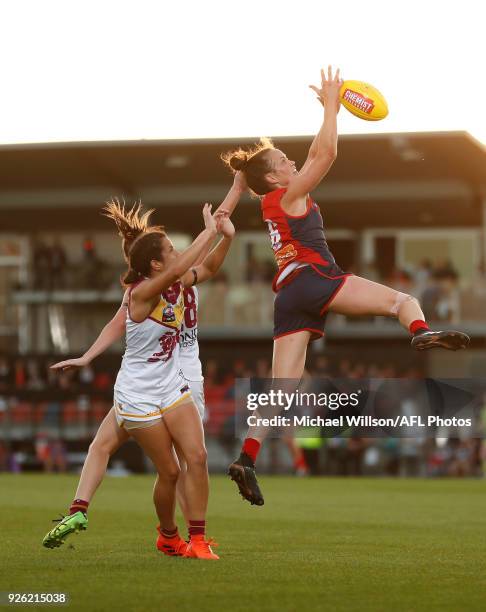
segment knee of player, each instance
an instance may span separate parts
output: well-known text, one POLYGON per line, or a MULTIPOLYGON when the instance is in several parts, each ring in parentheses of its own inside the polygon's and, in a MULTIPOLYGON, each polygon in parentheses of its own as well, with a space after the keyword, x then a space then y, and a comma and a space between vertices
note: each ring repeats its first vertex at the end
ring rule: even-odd
POLYGON ((89 447, 89 454, 101 454, 110 456, 114 451, 113 445, 110 441, 106 440, 100 440, 95 437, 91 443, 89 447))
POLYGON ((168 475, 169 480, 176 482, 178 479, 180 475, 180 471, 179 467, 175 464, 169 468, 168 475))
POLYGON ((167 481, 175 483, 178 479, 180 474, 180 470, 178 465, 175 463, 168 465, 164 465, 162 470, 158 470, 158 474, 159 478, 167 482, 167 481))
POLYGON ((391 316, 398 317, 401 309, 406 305, 416 304, 419 307, 419 303, 417 299, 411 295, 400 292, 396 292, 395 296, 391 301, 389 311, 391 316))
POLYGON ((193 450, 186 456, 187 465, 189 469, 192 467, 207 467, 207 452, 206 447, 202 446, 193 450))

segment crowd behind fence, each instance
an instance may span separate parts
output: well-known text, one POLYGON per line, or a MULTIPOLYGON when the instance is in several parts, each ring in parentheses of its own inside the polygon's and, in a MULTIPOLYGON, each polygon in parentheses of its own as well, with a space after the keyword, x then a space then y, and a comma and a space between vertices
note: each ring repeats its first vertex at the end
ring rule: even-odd
MULTIPOLYGON (((112 391, 116 373, 116 360, 58 374, 49 368, 54 360, 43 357, 2 357, 0 361, 0 470, 18 472, 30 470, 56 471, 61 472, 78 470, 82 464, 89 444, 101 422, 112 406, 112 391)), ((482 437, 463 439, 453 430, 440 432, 441 437, 434 439, 406 438, 367 439, 363 438, 295 439, 306 461, 296 466, 284 440, 268 440, 259 462, 259 471, 268 473, 310 475, 333 475, 448 476, 475 477, 482 476, 486 453, 482 437)), ((204 370, 207 413, 204 424, 211 472, 224 472, 228 463, 238 454, 241 441, 235 437, 234 378, 268 378, 270 365, 265 358, 250 361, 236 359, 229 365, 226 360, 206 359, 204 370)), ((330 361, 324 354, 311 357, 307 376, 351 378, 418 378, 424 374, 415 366, 400 369, 386 360, 367 365, 364 361, 345 358, 330 361)), ((129 443, 124 451, 113 459, 112 463, 118 470, 140 472, 150 468, 134 443, 129 443)))

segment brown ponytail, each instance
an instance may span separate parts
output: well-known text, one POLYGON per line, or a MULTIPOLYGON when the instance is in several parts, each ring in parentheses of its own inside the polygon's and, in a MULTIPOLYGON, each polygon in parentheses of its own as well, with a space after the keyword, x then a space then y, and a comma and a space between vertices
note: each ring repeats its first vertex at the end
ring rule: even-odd
POLYGON ((124 286, 128 286, 142 280, 143 276, 142 274, 130 268, 129 268, 125 274, 122 278, 122 283, 124 286))
POLYGON ((130 248, 134 241, 142 234, 148 231, 149 226, 148 222, 151 215, 155 209, 151 209, 142 214, 141 210, 142 208, 141 202, 135 202, 129 210, 125 210, 125 202, 121 203, 117 198, 113 198, 105 204, 102 214, 114 220, 119 234, 122 238, 122 248, 126 262, 128 262, 130 248))
POLYGON ((125 210, 125 203, 121 204, 116 197, 105 203, 102 214, 114 220, 119 234, 122 238, 122 247, 125 259, 128 264, 128 269, 121 281, 123 285, 130 285, 137 282, 150 275, 150 264, 153 259, 160 261, 162 245, 162 241, 166 236, 163 226, 149 226, 148 221, 154 209, 149 210, 142 214, 142 202, 134 203, 130 210, 125 210))
POLYGON ((234 172, 241 171, 243 172, 248 186, 254 194, 259 196, 264 195, 272 190, 270 186, 265 179, 265 174, 272 171, 265 152, 275 148, 270 138, 261 138, 259 143, 249 150, 245 150, 241 148, 227 152, 221 155, 222 162, 234 172))

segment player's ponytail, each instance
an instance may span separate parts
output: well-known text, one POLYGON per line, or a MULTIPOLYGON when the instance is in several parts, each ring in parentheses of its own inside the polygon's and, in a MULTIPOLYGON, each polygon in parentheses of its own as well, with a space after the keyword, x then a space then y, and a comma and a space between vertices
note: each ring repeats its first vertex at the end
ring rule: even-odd
POLYGON ((227 162, 231 169, 235 171, 245 171, 248 164, 249 156, 246 152, 240 149, 236 151, 232 152, 227 162))
POLYGON ((266 153, 270 150, 274 148, 273 142, 268 138, 261 138, 259 143, 249 150, 245 150, 241 148, 227 152, 220 156, 225 165, 230 168, 232 172, 242 171, 245 177, 248 186, 254 194, 260 196, 264 195, 272 190, 265 178, 265 175, 272 170, 268 161, 266 153))
POLYGON ((160 261, 162 245, 162 241, 166 234, 163 226, 149 226, 149 219, 154 210, 153 208, 143 213, 141 202, 135 203, 129 210, 125 210, 125 203, 121 203, 116 197, 105 204, 102 214, 114 220, 119 234, 122 238, 122 247, 125 259, 128 265, 128 269, 121 279, 122 284, 126 286, 140 281, 150 275, 150 262, 154 259, 160 261))
POLYGON ((123 275, 122 281, 123 285, 127 286, 138 282, 143 279, 143 275, 139 272, 131 268, 130 267, 124 276, 123 275))
POLYGON ((136 239, 142 234, 149 230, 148 222, 151 215, 155 209, 151 209, 142 214, 142 206, 140 201, 135 203, 129 210, 125 210, 125 203, 121 204, 118 198, 113 198, 105 204, 102 214, 114 220, 119 234, 122 238, 122 248, 126 262, 128 261, 130 248, 136 239))

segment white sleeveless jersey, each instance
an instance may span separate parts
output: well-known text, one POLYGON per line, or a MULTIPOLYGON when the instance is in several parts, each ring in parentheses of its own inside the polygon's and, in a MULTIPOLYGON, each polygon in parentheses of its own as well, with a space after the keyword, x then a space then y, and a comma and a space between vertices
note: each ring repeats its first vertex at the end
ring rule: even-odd
POLYGON ((127 395, 151 400, 157 402, 180 381, 179 342, 181 327, 184 316, 184 302, 182 286, 180 282, 173 285, 161 294, 159 302, 155 308, 145 320, 137 323, 130 318, 130 299, 128 305, 126 321, 126 348, 115 384, 115 390, 127 395))
POLYGON ((185 379, 191 381, 203 381, 202 366, 199 357, 197 317, 198 303, 198 289, 194 286, 184 288, 183 292, 184 296, 184 316, 179 341, 180 352, 179 354, 181 369, 185 379))

